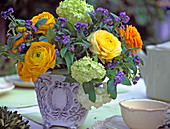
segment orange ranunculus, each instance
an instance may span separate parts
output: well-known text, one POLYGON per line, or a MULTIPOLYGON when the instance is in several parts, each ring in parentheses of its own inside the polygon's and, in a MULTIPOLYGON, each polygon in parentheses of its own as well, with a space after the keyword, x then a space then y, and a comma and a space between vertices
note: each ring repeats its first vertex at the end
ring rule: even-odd
POLYGON ((29 72, 28 71, 26 67, 25 68, 25 63, 21 61, 18 61, 17 66, 17 72, 21 80, 23 80, 29 82, 33 75, 29 72))
POLYGON ((22 37, 16 40, 14 43, 14 45, 12 49, 12 51, 14 54, 18 52, 18 49, 14 49, 16 46, 25 41, 27 40, 23 38, 23 36, 25 37, 28 33, 25 32, 22 37))
POLYGON ((121 47, 121 43, 113 34, 108 32, 109 31, 103 30, 98 30, 96 31, 90 35, 87 39, 87 41, 91 43, 92 45, 93 46, 88 49, 93 53, 96 54, 103 63, 107 62, 111 62, 113 58, 119 55, 120 55, 121 51, 122 51, 121 47))
POLYGON ((48 19, 46 23, 39 27, 37 32, 35 33, 43 33, 45 36, 49 27, 55 28, 54 27, 53 23, 55 23, 55 19, 53 15, 48 12, 44 12, 38 15, 39 16, 35 16, 30 20, 33 22, 33 26, 35 26, 35 24, 39 21, 37 20, 41 20, 43 18, 47 18, 48 19))
POLYGON ((27 52, 26 51, 25 60, 25 66, 29 73, 30 72, 32 75, 32 80, 35 81, 37 80, 37 76, 41 74, 43 74, 44 75, 46 71, 50 68, 54 68, 54 67, 56 63, 56 55, 55 51, 56 53, 55 45, 53 45, 47 42, 41 41, 37 42, 35 42, 31 43, 31 45, 27 52))
POLYGON ((141 39, 141 37, 139 33, 135 27, 132 27, 132 25, 128 26, 127 24, 126 28, 126 32, 125 30, 124 34, 122 30, 119 30, 120 35, 124 36, 125 40, 125 41, 127 48, 135 48, 140 47, 138 49, 134 49, 130 51, 133 55, 134 51, 136 52, 139 51, 139 53, 142 48, 143 43, 141 39))

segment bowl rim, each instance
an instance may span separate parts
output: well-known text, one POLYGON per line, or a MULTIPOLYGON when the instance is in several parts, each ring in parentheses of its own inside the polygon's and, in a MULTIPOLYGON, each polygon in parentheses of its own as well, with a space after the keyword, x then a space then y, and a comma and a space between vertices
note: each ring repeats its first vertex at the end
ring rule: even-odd
POLYGON ((150 112, 157 111, 163 111, 164 109, 164 111, 168 110, 168 107, 170 110, 170 104, 167 103, 162 101, 149 99, 129 99, 121 101, 120 100, 119 104, 122 109, 122 107, 130 111, 146 111, 150 112), (136 108, 134 108, 128 107, 124 105, 123 106, 123 102, 125 102, 126 101, 147 101, 156 102, 166 105, 164 108, 148 109, 136 108))

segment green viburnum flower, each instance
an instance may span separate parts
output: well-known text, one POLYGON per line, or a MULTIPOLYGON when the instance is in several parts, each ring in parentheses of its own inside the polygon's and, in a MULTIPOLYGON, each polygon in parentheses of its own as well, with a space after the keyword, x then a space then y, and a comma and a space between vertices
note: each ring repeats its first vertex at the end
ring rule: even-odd
POLYGON ((90 5, 86 3, 86 0, 65 0, 64 2, 60 2, 59 6, 56 10, 56 12, 60 17, 64 17, 70 22, 75 25, 78 22, 86 23, 87 24, 91 22, 91 19, 87 12, 90 12, 94 10, 93 6, 90 5))
POLYGON ((91 60, 93 59, 89 57, 83 57, 83 58, 77 61, 75 61, 71 67, 71 75, 76 81, 81 82, 88 82, 92 80, 93 79, 101 79, 105 76, 106 72, 104 66, 101 64, 97 62, 91 60))

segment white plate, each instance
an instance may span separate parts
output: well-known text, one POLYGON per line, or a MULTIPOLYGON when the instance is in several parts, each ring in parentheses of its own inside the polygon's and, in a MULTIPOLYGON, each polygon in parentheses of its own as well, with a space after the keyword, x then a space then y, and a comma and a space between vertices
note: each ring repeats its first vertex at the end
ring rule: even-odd
POLYGON ((13 74, 15 75, 5 76, 5 78, 4 79, 8 82, 12 82, 15 86, 20 87, 34 88, 34 83, 32 82, 28 82, 21 80, 17 74, 13 74))
POLYGON ((0 81, 0 95, 4 94, 9 91, 13 89, 15 86, 11 83, 4 82, 0 81))

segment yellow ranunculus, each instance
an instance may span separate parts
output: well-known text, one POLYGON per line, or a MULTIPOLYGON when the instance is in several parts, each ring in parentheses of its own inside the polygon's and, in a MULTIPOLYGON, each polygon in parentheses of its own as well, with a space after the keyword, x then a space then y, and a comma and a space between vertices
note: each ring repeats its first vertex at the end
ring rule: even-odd
POLYGON ((33 23, 33 27, 37 22, 37 21, 42 19, 43 18, 47 18, 48 19, 46 23, 39 27, 37 32, 35 33, 43 33, 45 36, 49 27, 55 28, 54 27, 53 23, 55 23, 55 19, 53 15, 48 12, 44 12, 38 15, 39 16, 34 16, 31 20, 33 23))
POLYGON ((27 52, 25 56, 25 60, 24 63, 25 67, 30 74, 31 72, 32 77, 31 77, 33 81, 35 81, 37 80, 37 76, 41 74, 43 74, 44 75, 46 71, 50 68, 54 68, 54 67, 56 63, 56 55, 55 51, 56 53, 55 45, 51 45, 50 43, 42 41, 38 42, 35 42, 31 43, 31 45, 27 52))
POLYGON ((113 34, 108 32, 105 30, 97 30, 88 37, 87 40, 88 41, 92 44, 92 47, 89 48, 91 52, 97 55, 102 62, 103 63, 107 62, 111 62, 113 58, 119 55, 120 55, 121 51, 122 51, 121 47, 121 43, 113 34))
MULTIPOLYGON (((33 75, 29 72, 28 71, 25 66, 25 63, 21 61, 18 61, 17 66, 17 72, 21 80, 23 80, 29 82, 33 75)), ((33 78, 34 78, 34 77, 33 76, 33 78)))

